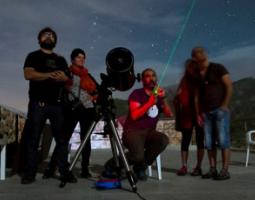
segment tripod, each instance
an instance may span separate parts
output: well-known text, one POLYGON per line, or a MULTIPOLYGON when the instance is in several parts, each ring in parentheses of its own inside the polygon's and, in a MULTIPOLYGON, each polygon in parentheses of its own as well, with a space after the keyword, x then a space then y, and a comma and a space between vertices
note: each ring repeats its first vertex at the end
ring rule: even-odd
MULTIPOLYGON (((82 151, 85 146, 87 141, 92 133, 97 123, 101 120, 105 121, 106 122, 106 126, 108 126, 109 131, 110 139, 112 151, 117 166, 119 166, 117 155, 118 152, 125 169, 128 180, 133 191, 134 192, 138 191, 137 190, 137 189, 134 177, 132 172, 130 168, 126 157, 122 146, 121 141, 116 128, 114 115, 112 111, 109 107, 108 103, 105 105, 101 105, 101 109, 97 113, 96 119, 92 122, 84 138, 74 156, 74 158, 70 165, 69 170, 69 172, 71 172, 75 165, 82 151)), ((66 181, 62 180, 60 184, 60 187, 64 187, 66 185, 66 181)), ((108 102, 109 100, 106 101, 108 102)))

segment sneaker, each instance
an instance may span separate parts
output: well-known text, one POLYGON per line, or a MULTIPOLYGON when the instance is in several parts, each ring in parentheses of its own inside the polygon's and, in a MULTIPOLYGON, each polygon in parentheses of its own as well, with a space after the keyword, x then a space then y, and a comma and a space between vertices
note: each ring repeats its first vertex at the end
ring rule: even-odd
POLYGON ((197 167, 195 167, 191 173, 191 176, 201 176, 202 175, 202 171, 201 168, 197 167))
POLYGON ((223 169, 222 169, 218 175, 219 176, 214 177, 214 180, 225 180, 230 179, 230 175, 228 171, 229 170, 223 169))
POLYGON ((31 183, 35 182, 35 177, 25 176, 23 178, 22 176, 21 183, 22 184, 33 184, 31 183))
POLYGON ((61 175, 60 180, 64 182, 73 183, 77 183, 77 178, 72 174, 74 173, 70 172, 66 175, 61 175))
POLYGON ((44 172, 42 178, 45 179, 54 178, 55 176, 55 171, 51 169, 47 168, 44 172))
POLYGON ((212 168, 212 166, 209 171, 210 172, 206 172, 208 173, 202 175, 203 180, 204 179, 208 179, 217 177, 218 173, 216 168, 212 168))
POLYGON ((182 166, 177 172, 176 174, 179 176, 183 176, 187 174, 187 167, 186 166, 182 166))

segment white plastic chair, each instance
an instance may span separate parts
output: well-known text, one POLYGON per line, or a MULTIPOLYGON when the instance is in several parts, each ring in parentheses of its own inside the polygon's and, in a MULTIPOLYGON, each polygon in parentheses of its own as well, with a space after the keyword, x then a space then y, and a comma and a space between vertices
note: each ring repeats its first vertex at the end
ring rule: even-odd
MULTIPOLYGON (((161 158, 159 154, 156 159, 157 172, 158 180, 162 180, 162 176, 161 163, 161 158)), ((152 177, 152 167, 150 166, 148 166, 148 176, 151 177, 152 177)))
POLYGON ((249 158, 250 152, 250 145, 255 145, 255 140, 252 139, 252 135, 255 134, 255 130, 250 130, 252 131, 248 131, 246 134, 247 151, 246 158, 246 168, 248 165, 249 158))

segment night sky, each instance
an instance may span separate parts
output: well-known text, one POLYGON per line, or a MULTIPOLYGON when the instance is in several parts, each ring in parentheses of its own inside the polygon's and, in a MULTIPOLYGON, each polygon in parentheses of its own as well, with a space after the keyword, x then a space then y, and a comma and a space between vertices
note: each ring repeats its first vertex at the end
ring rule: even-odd
MULTIPOLYGON (((38 49, 37 34, 42 27, 49 26, 56 30, 58 37, 56 52, 63 55, 70 64, 69 56, 73 48, 83 48, 87 54, 87 60, 86 65, 94 77, 100 82, 99 74, 106 72, 105 57, 112 48, 121 46, 130 49, 134 55, 135 61, 135 73, 141 72, 146 67, 154 67, 163 80, 162 86, 177 84, 183 71, 183 62, 190 57, 190 51, 195 46, 202 46, 207 49, 211 61, 221 63, 227 67, 233 80, 255 75, 255 55, 255 0, 196 0, 194 8, 189 19, 188 23, 175 52, 172 61, 167 69, 166 75, 161 73, 166 66, 171 51, 189 10, 192 0, 131 0, 127 1, 113 0, 60 0, 46 0, 42 1, 30 0, 1 0, 0 13, 0 94, 0 104, 8 105, 25 111, 28 100, 27 96, 28 82, 23 79, 23 66, 26 55, 30 52, 38 49)), ((114 96, 126 98, 132 89, 124 93, 116 92, 114 96)), ((139 82, 134 88, 140 86, 139 82)))

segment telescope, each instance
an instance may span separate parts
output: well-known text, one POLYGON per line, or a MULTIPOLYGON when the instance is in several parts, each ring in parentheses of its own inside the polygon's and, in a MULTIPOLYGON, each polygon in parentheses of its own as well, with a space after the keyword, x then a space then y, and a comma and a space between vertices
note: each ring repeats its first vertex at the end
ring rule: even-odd
POLYGON ((125 91, 131 88, 134 84, 136 79, 139 79, 139 77, 137 78, 134 73, 134 57, 132 53, 127 49, 123 47, 118 47, 109 51, 106 57, 106 70, 108 75, 102 74, 101 73, 102 85, 103 85, 107 87, 113 88, 120 91, 125 91))

